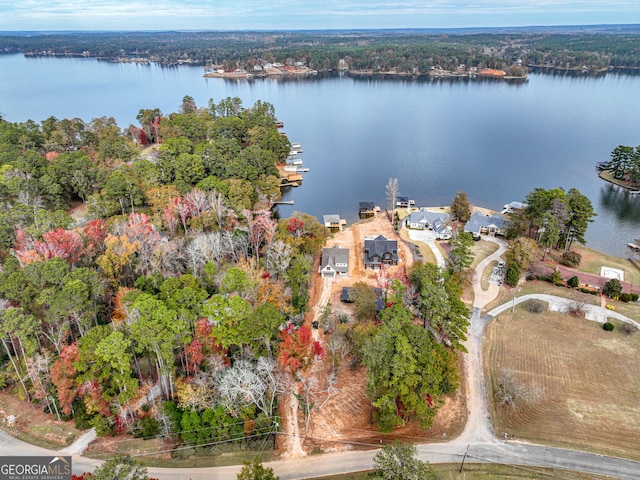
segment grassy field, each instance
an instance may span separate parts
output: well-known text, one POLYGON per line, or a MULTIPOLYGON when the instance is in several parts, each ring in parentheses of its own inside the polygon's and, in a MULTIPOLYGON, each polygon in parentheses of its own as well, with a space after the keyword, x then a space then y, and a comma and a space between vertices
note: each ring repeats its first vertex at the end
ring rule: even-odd
MULTIPOLYGON (((474 258, 470 268, 475 268, 480 262, 493 253, 499 249, 498 243, 482 240, 473 243, 472 251, 474 256, 474 258)), ((491 267, 495 266, 498 263, 491 265, 491 267)))
POLYGON ((506 312, 495 319, 488 325, 484 345, 489 398, 495 431, 498 435, 505 434, 533 442, 577 449, 640 460, 640 370, 637 365, 640 354, 640 333, 627 335, 618 323, 614 332, 606 332, 596 323, 553 312, 534 314, 528 312, 524 303, 517 306, 514 313, 506 312), (537 389, 540 397, 532 405, 522 405, 515 408, 496 405, 494 393, 497 388, 499 372, 502 368, 510 369, 520 384, 537 389))
MULTIPOLYGON (((574 244, 570 250, 579 253, 582 257, 580 264, 576 269, 583 272, 600 275, 601 266, 606 266, 616 268, 624 271, 624 280, 636 284, 640 284, 640 269, 632 262, 627 259, 613 256, 597 251, 588 248, 578 244, 574 244)), ((562 251, 552 251, 549 256, 554 260, 559 262, 562 255, 562 251)))
MULTIPOLYGON (((537 280, 523 283, 514 289, 504 287, 500 289, 498 296, 486 306, 486 312, 494 308, 505 303, 512 301, 514 295, 518 297, 529 294, 546 294, 553 295, 570 299, 574 299, 580 293, 573 289, 555 285, 549 282, 537 280)), ((633 320, 640 321, 640 304, 637 302, 629 303, 608 299, 607 304, 613 306, 615 311, 633 320)), ((596 295, 588 295, 582 295, 587 304, 600 305, 600 297, 596 295)), ((488 277, 482 281, 488 283, 488 277)))

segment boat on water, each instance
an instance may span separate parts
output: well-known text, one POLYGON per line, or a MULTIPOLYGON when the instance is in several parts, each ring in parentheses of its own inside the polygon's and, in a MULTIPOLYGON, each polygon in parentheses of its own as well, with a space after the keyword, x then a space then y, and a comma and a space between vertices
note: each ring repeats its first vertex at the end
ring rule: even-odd
POLYGON ((302 153, 302 148, 300 143, 292 143, 291 145, 291 149, 297 151, 298 153, 302 153))
POLYGON ((635 243, 631 242, 627 244, 628 247, 634 250, 640 250, 640 245, 639 245, 635 243))
POLYGON ((293 165, 288 165, 283 168, 283 170, 286 172, 297 172, 298 167, 293 165))
POLYGON ((309 172, 309 168, 297 167, 296 168, 296 172, 309 172))
POLYGON ((291 164, 297 167, 298 167, 302 166, 303 162, 301 161, 303 160, 297 159, 291 161, 291 164))

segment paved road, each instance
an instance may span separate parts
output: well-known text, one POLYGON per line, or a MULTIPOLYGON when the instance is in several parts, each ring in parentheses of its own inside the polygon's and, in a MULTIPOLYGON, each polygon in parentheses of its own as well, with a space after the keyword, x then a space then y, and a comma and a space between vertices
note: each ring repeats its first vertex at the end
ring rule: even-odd
MULTIPOLYGON (((494 463, 529 466, 534 472, 536 467, 550 467, 585 472, 623 479, 640 480, 640 463, 627 460, 580 451, 563 449, 530 444, 502 441, 495 437, 489 415, 483 369, 481 342, 485 326, 496 315, 512 307, 514 302, 509 302, 483 315, 481 309, 495 297, 500 287, 491 283, 488 290, 482 290, 480 283, 484 269, 493 261, 498 261, 507 245, 498 239, 486 238, 499 244, 499 249, 481 262, 476 269, 474 284, 475 297, 466 346, 468 350, 466 356, 468 421, 460 437, 447 442, 419 445, 418 450, 419 457, 432 463, 461 463, 466 451, 466 462, 494 463)), ((367 470, 372 467, 372 459, 377 451, 355 451, 309 456, 300 459, 284 460, 267 463, 282 480, 291 480, 367 470)), ((190 469, 168 468, 149 468, 149 474, 162 480, 235 480, 240 466, 190 469)), ((0 454, 51 455, 64 452, 54 452, 20 442, 0 430, 0 454)), ((572 302, 566 299, 545 295, 528 295, 515 298, 515 305, 533 297, 548 302, 550 310, 567 311, 572 302)), ((602 322, 609 316, 640 326, 637 322, 601 307, 589 306, 586 319, 602 322)), ((92 470, 98 462, 74 454, 73 461, 75 473, 92 470)), ((68 451, 78 451, 75 445, 70 447, 68 451)))

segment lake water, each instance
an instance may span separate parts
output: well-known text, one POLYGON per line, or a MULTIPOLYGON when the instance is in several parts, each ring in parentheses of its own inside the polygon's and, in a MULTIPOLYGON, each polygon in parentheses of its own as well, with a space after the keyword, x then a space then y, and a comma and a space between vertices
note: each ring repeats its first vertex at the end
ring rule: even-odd
POLYGON ((304 152, 300 156, 311 172, 305 173, 302 187, 286 191, 285 199, 296 201, 294 207, 279 206, 280 215, 287 216, 296 209, 320 217, 324 214, 339 214, 350 222, 357 220, 358 201, 371 201, 385 207, 385 186, 391 176, 399 178, 400 194, 414 199, 418 205, 434 206, 450 204, 459 189, 467 192, 471 203, 498 210, 509 201, 520 200, 535 188, 576 188, 591 199, 598 216, 587 232, 587 246, 626 258, 632 254, 625 245, 640 235, 640 201, 598 179, 594 164, 609 159, 611 150, 618 145, 640 145, 640 77, 610 73, 603 77, 574 77, 532 74, 525 83, 511 84, 503 81, 477 80, 436 81, 395 78, 316 77, 290 81, 270 79, 235 81, 202 78, 203 69, 192 67, 165 68, 154 65, 116 64, 87 59, 28 58, 17 55, 0 56, 0 114, 8 121, 42 120, 48 117, 89 119, 112 115, 123 128, 135 122, 141 108, 159 108, 166 114, 177 110, 184 95, 191 95, 199 106, 230 96, 240 97, 246 107, 261 99, 273 104, 291 142, 301 142, 304 152))

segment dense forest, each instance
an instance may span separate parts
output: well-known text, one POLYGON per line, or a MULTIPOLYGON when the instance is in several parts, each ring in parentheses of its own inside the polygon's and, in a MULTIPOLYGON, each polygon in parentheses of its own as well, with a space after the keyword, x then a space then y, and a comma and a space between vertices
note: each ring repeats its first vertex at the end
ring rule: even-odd
POLYGON ((8 34, 0 35, 0 52, 36 55, 65 55, 95 57, 112 61, 150 61, 168 65, 186 64, 223 66, 227 71, 243 68, 250 71, 254 66, 277 62, 284 64, 301 63, 317 71, 342 69, 386 72, 392 70, 401 73, 427 73, 432 68, 454 70, 463 65, 470 67, 507 69, 519 60, 523 65, 563 69, 584 69, 594 71, 610 68, 640 68, 640 30, 631 26, 605 29, 588 28, 564 31, 560 29, 515 29, 508 31, 477 30, 442 32, 415 30, 246 32, 123 32, 8 34))
MULTIPOLYGON (((386 309, 377 316, 374 288, 363 285, 357 318, 339 318, 324 305, 321 326, 331 339, 321 345, 303 318, 309 307, 309 280, 329 231, 314 218, 301 212, 277 221, 268 209, 280 195, 278 167, 291 151, 288 139, 277 130, 273 105, 259 101, 247 109, 238 98, 227 98, 200 108, 186 95, 175 113, 165 114, 155 108, 139 110, 138 124, 121 129, 112 118, 46 120, 11 123, 0 118, 0 340, 0 388, 43 409, 56 419, 74 420, 78 429, 94 427, 99 435, 128 433, 138 437, 171 439, 175 454, 232 442, 246 446, 275 437, 279 398, 294 395, 307 421, 316 396, 325 393, 341 368, 369 367, 370 394, 379 428, 386 431, 411 419, 429 427, 446 394, 458 388, 457 356, 468 325, 468 310, 460 299, 462 272, 458 269, 446 270, 424 264, 400 278, 386 278, 383 291, 386 309)), ((460 264, 467 270, 471 262, 467 253, 460 264)))

